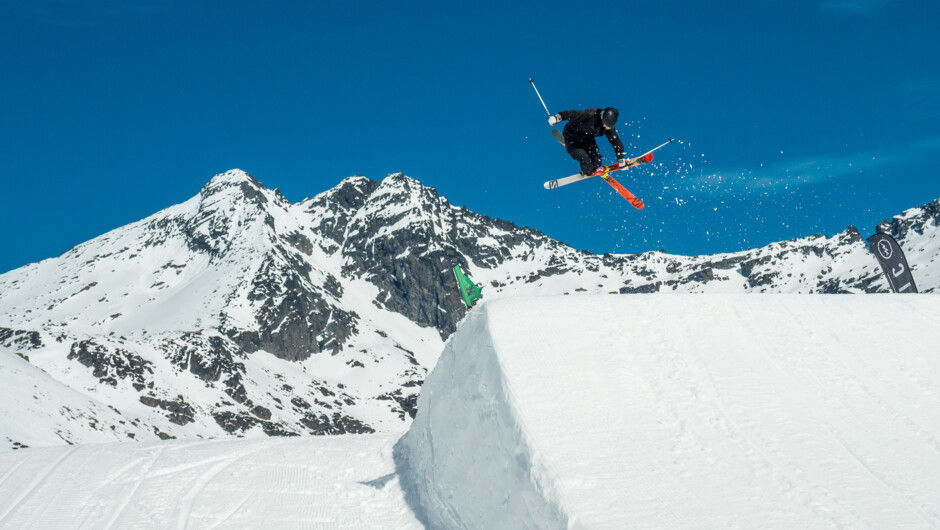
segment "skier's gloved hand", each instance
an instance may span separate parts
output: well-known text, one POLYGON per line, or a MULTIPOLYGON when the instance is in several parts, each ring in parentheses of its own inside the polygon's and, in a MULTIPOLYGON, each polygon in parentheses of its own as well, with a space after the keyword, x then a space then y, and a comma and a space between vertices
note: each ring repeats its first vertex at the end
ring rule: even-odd
POLYGON ((555 115, 548 118, 548 122, 550 126, 553 126, 562 121, 560 113, 555 115))

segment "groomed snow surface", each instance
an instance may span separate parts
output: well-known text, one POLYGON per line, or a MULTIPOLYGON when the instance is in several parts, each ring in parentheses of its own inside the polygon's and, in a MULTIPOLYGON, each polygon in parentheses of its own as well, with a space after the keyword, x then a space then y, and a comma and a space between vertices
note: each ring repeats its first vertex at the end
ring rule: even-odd
POLYGON ((281 438, 177 442, 89 444, 69 447, 48 447, 0 453, 0 528, 422 528, 403 499, 394 470, 391 454, 397 435, 345 435, 310 438, 281 438))
POLYGON ((474 309, 451 340, 423 386, 417 418, 396 448, 401 482, 420 518, 434 528, 903 528, 940 527, 940 297, 927 295, 649 295, 504 299, 474 309))
POLYGON ((24 449, 0 453, 0 527, 116 527, 204 528, 221 527, 415 528, 423 523, 434 528, 897 528, 940 527, 940 297, 931 295, 664 295, 566 296, 493 300, 473 309, 449 341, 422 389, 418 416, 407 433, 332 437, 106 444, 24 449))

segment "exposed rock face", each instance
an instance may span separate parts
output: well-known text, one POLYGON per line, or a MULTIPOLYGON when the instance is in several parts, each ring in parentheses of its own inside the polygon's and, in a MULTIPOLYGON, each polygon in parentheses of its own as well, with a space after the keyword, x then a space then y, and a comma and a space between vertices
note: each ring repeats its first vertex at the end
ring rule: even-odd
POLYGON ((147 376, 153 374, 152 364, 132 352, 119 348, 110 349, 107 345, 99 344, 89 339, 73 343, 67 358, 71 360, 76 360, 83 365, 93 369, 93 376, 97 378, 103 383, 116 387, 119 380, 130 381, 136 390, 140 390, 148 386, 147 376))
POLYGON ((258 331, 246 331, 239 329, 225 329, 226 333, 241 347, 249 352, 264 350, 286 360, 295 361, 304 360, 314 353, 326 350, 337 352, 349 336, 356 332, 357 315, 332 304, 325 295, 335 298, 341 297, 343 291, 334 278, 327 278, 323 285, 314 286, 308 281, 309 266, 302 262, 297 262, 290 268, 284 268, 272 258, 262 263, 251 283, 248 299, 257 305, 256 319, 258 326, 258 331))
MULTIPOLYGON (((826 293, 887 292, 887 285, 854 226, 831 237, 815 235, 738 253, 691 257, 652 252, 636 255, 597 255, 572 248, 539 232, 453 206, 434 190, 400 173, 378 181, 353 176, 314 198, 293 204, 245 172, 234 170, 216 176, 191 200, 81 244, 59 257, 0 275, 0 348, 21 356, 59 381, 91 393, 126 420, 94 420, 94 430, 122 437, 213 436, 259 431, 270 435, 358 433, 400 427, 414 416, 417 395, 427 370, 465 312, 456 294, 452 266, 459 265, 485 287, 485 297, 571 293, 647 293, 665 291, 730 291, 826 293)), ((878 230, 892 233, 904 247, 921 291, 935 291, 940 282, 935 261, 940 257, 940 199, 879 224, 878 230)))
POLYGON ((184 400, 183 396, 179 396, 174 400, 169 400, 159 399, 149 396, 140 396, 141 403, 150 407, 156 407, 168 412, 168 418, 170 422, 181 426, 194 421, 195 410, 184 400))

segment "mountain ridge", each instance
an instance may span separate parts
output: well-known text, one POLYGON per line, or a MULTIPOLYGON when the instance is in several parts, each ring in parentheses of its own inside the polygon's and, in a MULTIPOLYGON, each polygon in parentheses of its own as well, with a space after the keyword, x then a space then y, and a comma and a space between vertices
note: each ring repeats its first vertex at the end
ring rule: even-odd
MULTIPOLYGON (((635 255, 595 254, 573 248, 538 231, 455 206, 435 190, 400 172, 378 181, 361 176, 348 177, 330 189, 294 204, 241 169, 217 174, 192 198, 78 245, 59 256, 0 275, 0 354, 19 355, 60 383, 115 409, 124 422, 61 423, 63 403, 50 409, 48 421, 70 442, 136 437, 319 434, 402 429, 411 418, 422 380, 465 312, 455 292, 451 267, 458 264, 483 286, 486 298, 544 294, 682 292, 887 292, 887 284, 854 226, 830 237, 815 234, 744 251, 702 256, 682 256, 653 251, 635 255)), ((940 282, 934 263, 940 255, 940 199, 880 223, 877 230, 892 231, 906 250, 921 291, 935 291, 940 282)))

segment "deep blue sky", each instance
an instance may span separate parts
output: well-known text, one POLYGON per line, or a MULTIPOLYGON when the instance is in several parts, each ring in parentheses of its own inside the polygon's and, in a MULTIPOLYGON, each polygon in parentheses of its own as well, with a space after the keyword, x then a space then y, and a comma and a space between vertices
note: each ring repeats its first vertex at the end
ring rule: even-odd
POLYGON ((377 179, 400 170, 435 188, 457 205, 536 228, 575 247, 600 252, 640 252, 655 249, 687 254, 733 251, 815 233, 833 234, 854 223, 867 236, 880 219, 940 197, 940 40, 936 26, 940 13, 937 1, 823 0, 800 2, 534 2, 367 2, 279 2, 60 1, 0 2, 0 272, 62 253, 75 244, 189 198, 214 174, 238 166, 296 201, 323 191, 353 173, 377 179), (620 135, 635 154, 672 136, 685 142, 659 151, 656 163, 621 174, 620 181, 646 201, 647 209, 636 212, 598 179, 551 191, 541 188, 545 180, 574 173, 578 168, 548 133, 545 113, 526 80, 533 76, 552 111, 610 105, 621 109, 620 135))

